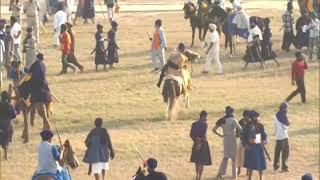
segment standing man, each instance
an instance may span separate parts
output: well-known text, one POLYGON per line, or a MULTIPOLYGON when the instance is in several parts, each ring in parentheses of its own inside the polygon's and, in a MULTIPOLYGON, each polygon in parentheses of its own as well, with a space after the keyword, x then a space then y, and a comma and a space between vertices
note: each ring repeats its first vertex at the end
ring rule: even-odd
POLYGON ((9 64, 11 64, 12 59, 12 55, 11 51, 15 50, 14 49, 13 37, 11 35, 11 27, 10 25, 6 25, 5 29, 6 35, 4 39, 5 51, 4 57, 5 59, 4 64, 7 68, 9 64))
POLYGON ((283 172, 290 172, 290 170, 288 167, 287 163, 289 155, 289 151, 288 134, 289 121, 287 116, 287 112, 288 104, 285 102, 280 105, 279 110, 276 114, 274 118, 274 123, 276 139, 275 151, 274 162, 273 166, 275 171, 278 171, 280 167, 279 162, 280 153, 282 153, 282 167, 281 167, 283 172))
POLYGON ((59 42, 59 37, 61 32, 61 28, 60 30, 61 25, 66 23, 67 18, 67 14, 63 11, 63 6, 60 2, 60 4, 58 4, 58 10, 54 16, 54 29, 56 42, 56 46, 59 47, 60 41, 59 42))
POLYGON ((105 4, 107 5, 108 18, 110 23, 114 20, 114 8, 115 4, 117 7, 117 0, 105 0, 105 4))
POLYGON ((219 49, 220 45, 219 40, 219 35, 216 29, 217 29, 217 26, 214 24, 209 24, 209 31, 208 42, 209 46, 206 52, 207 55, 203 73, 206 74, 209 72, 210 65, 213 59, 216 67, 216 75, 223 74, 222 66, 220 62, 219 55, 219 49))
POLYGON ((232 178, 237 178, 237 167, 236 162, 237 150, 236 133, 235 129, 236 129, 241 132, 242 128, 234 117, 234 110, 231 106, 227 106, 225 111, 226 115, 217 121, 215 127, 213 128, 213 132, 220 137, 224 139, 224 157, 220 165, 219 171, 217 177, 218 178, 222 178, 226 173, 227 166, 229 157, 232 161, 232 178), (223 134, 220 134, 217 130, 220 126, 223 130, 223 134))
POLYGON ((67 57, 67 62, 74 64, 82 73, 84 71, 84 67, 79 63, 75 55, 75 38, 72 28, 73 27, 72 24, 68 23, 66 23, 67 28, 67 32, 69 33, 71 41, 71 45, 70 52, 67 57))
POLYGON ((26 53, 26 60, 24 70, 25 68, 25 72, 28 72, 32 65, 36 60, 36 40, 32 33, 33 29, 30 27, 28 27, 27 30, 27 35, 23 42, 23 53, 26 53))
POLYGON ((165 36, 164 30, 162 27, 162 21, 161 19, 157 19, 155 22, 155 31, 152 38, 149 39, 152 41, 152 48, 151 46, 152 54, 152 62, 154 67, 154 71, 158 71, 158 70, 163 68, 165 64, 165 52, 167 49, 167 44, 165 36), (158 58, 160 62, 158 64, 157 60, 158 58))
POLYGON ((14 47, 14 61, 19 62, 21 62, 20 57, 20 51, 21 35, 21 30, 22 32, 21 25, 17 22, 16 18, 12 17, 10 18, 11 24, 11 35, 13 39, 14 47))
POLYGON ((87 148, 83 162, 88 163, 91 167, 91 171, 89 175, 92 174, 95 176, 95 180, 99 180, 99 175, 101 174, 102 175, 102 179, 105 179, 106 171, 110 170, 109 169, 109 161, 114 159, 115 155, 111 140, 110 134, 106 128, 103 128, 103 119, 101 118, 96 118, 95 123, 95 128, 92 129, 89 133, 85 140, 85 144, 87 148))
POLYGON ((306 96, 304 78, 304 72, 308 67, 307 63, 305 60, 305 58, 301 51, 297 51, 295 54, 297 60, 292 63, 291 78, 292 76, 292 85, 297 85, 297 89, 294 91, 287 97, 286 102, 288 102, 293 98, 300 92, 302 103, 306 104, 306 96))
POLYGON ((195 163, 196 175, 196 180, 201 180, 202 175, 204 167, 204 166, 208 166, 212 165, 212 163, 210 149, 207 138, 207 126, 208 128, 207 122, 207 118, 208 114, 205 110, 200 113, 200 117, 199 120, 193 123, 190 132, 190 136, 193 141, 192 153, 191 156, 190 161, 194 163, 195 163))
POLYGON ((292 13, 293 7, 292 2, 288 2, 287 7, 287 11, 282 15, 282 19, 283 25, 282 27, 284 32, 282 45, 281 48, 287 52, 289 52, 290 48, 291 43, 292 44, 297 48, 298 48, 298 46, 296 42, 293 30, 294 18, 292 13))
MULTIPOLYGON (((244 158, 244 153, 245 149, 243 145, 240 140, 238 147, 237 156, 237 165, 238 167, 237 176, 239 176, 241 172, 241 167, 242 169, 244 162, 243 164, 244 158)), ((239 122, 240 127, 241 125, 242 130, 244 129, 246 125, 250 122, 249 111, 247 110, 246 109, 243 113, 243 117, 239 122)), ((237 135, 241 137, 242 134, 243 133, 237 130, 237 135)))
POLYGON ((15 2, 10 4, 10 7, 12 12, 12 16, 16 18, 18 23, 21 24, 22 24, 21 22, 21 18, 20 18, 22 13, 23 7, 23 6, 20 2, 20 0, 15 0, 15 2))
POLYGON ((4 66, 5 60, 5 46, 4 39, 0 39, 0 92, 2 87, 3 82, 1 81, 3 81, 2 72, 2 67, 4 66))
POLYGON ((311 20, 309 26, 310 31, 309 35, 309 39, 308 56, 309 62, 313 60, 313 53, 314 47, 316 50, 316 54, 318 54, 319 47, 317 47, 319 44, 319 37, 320 25, 320 21, 319 21, 317 13, 314 11, 312 11, 311 16, 311 20))
POLYGON ((71 39, 69 33, 67 32, 67 28, 65 24, 62 24, 61 27, 61 33, 59 37, 60 43, 60 49, 62 52, 61 63, 62 61, 62 69, 60 73, 60 75, 64 74, 68 71, 67 70, 68 67, 72 69, 75 74, 77 67, 73 64, 67 62, 67 57, 70 53, 71 47, 71 39))
POLYGON ((32 27, 34 31, 34 35, 38 43, 39 43, 39 21, 38 12, 40 8, 37 0, 29 0, 28 2, 27 0, 24 6, 24 13, 26 14, 27 18, 27 27, 32 27))

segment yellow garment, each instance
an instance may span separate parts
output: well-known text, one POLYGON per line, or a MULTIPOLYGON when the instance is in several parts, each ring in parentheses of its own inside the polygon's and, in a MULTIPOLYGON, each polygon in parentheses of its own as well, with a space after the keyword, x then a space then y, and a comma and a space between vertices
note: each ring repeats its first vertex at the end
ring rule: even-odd
POLYGON ((313 11, 314 9, 313 4, 313 0, 307 0, 306 5, 307 8, 309 13, 313 11))
POLYGON ((52 101, 50 102, 46 105, 46 108, 48 116, 51 116, 53 113, 53 105, 52 101))
POLYGON ((19 84, 20 86, 23 82, 27 82, 27 81, 31 80, 31 74, 27 74, 23 76, 20 81, 19 84))
POLYGON ((184 97, 185 97, 189 96, 189 92, 192 88, 192 79, 190 74, 188 70, 184 69, 182 71, 183 83, 182 85, 184 97))

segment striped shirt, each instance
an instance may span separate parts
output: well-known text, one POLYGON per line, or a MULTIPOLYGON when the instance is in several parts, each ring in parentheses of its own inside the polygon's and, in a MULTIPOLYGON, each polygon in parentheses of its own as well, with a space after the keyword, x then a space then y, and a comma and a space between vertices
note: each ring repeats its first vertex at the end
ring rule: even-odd
POLYGON ((284 32, 292 32, 293 30, 294 18, 291 12, 287 11, 282 15, 282 19, 284 32))

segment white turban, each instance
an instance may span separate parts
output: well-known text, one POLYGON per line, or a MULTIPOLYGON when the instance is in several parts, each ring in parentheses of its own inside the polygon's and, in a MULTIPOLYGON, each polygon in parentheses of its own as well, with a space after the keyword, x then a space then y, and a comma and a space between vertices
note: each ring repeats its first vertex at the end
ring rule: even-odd
POLYGON ((215 30, 217 29, 217 26, 214 24, 209 24, 209 29, 214 31, 215 30))

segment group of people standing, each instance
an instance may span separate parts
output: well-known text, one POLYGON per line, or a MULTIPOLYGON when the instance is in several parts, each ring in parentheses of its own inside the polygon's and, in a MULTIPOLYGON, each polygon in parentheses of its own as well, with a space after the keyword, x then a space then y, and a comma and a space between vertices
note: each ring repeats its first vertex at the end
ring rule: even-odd
POLYGON ((282 16, 282 20, 283 24, 281 30, 282 28, 284 33, 283 40, 281 48, 288 52, 290 49, 290 45, 293 44, 295 48, 300 50, 304 47, 308 47, 308 58, 309 62, 315 61, 314 60, 315 55, 320 63, 320 39, 319 41, 320 35, 320 26, 319 13, 315 10, 309 12, 307 11, 303 11, 302 16, 298 18, 296 24, 293 15, 293 6, 290 0, 287 5, 287 10, 282 16), (294 29, 296 29, 296 35, 294 35, 294 29), (313 52, 316 51, 316 53, 313 52))
MULTIPOLYGON (((225 115, 217 121, 212 130, 214 134, 218 135, 219 137, 223 138, 224 148, 224 155, 216 178, 221 178, 226 175, 228 159, 231 159, 232 163, 232 178, 236 179, 241 173, 241 168, 243 167, 247 169, 247 173, 248 179, 252 180, 253 171, 255 170, 259 172, 260 180, 262 180, 263 172, 266 168, 266 155, 270 160, 270 157, 265 146, 267 143, 267 135, 264 126, 259 118, 260 114, 253 110, 245 110, 243 113, 243 118, 238 122, 234 116, 235 111, 231 106, 226 106, 225 115), (222 134, 218 131, 219 127, 223 130, 222 134), (237 138, 240 137, 239 143, 237 143, 237 138)), ((195 163, 196 171, 196 179, 199 180, 201 179, 204 166, 212 165, 210 150, 207 135, 208 123, 207 125, 208 113, 205 111, 201 111, 199 120, 193 123, 190 132, 190 136, 194 143, 192 149, 191 158, 191 162, 195 163)), ((277 143, 276 143, 273 167, 276 172, 280 169, 279 161, 279 157, 282 152, 282 164, 281 168, 283 172, 290 172, 287 162, 289 155, 288 131, 289 123, 287 113, 288 103, 282 103, 279 108, 279 110, 274 117, 274 124, 277 143)))

